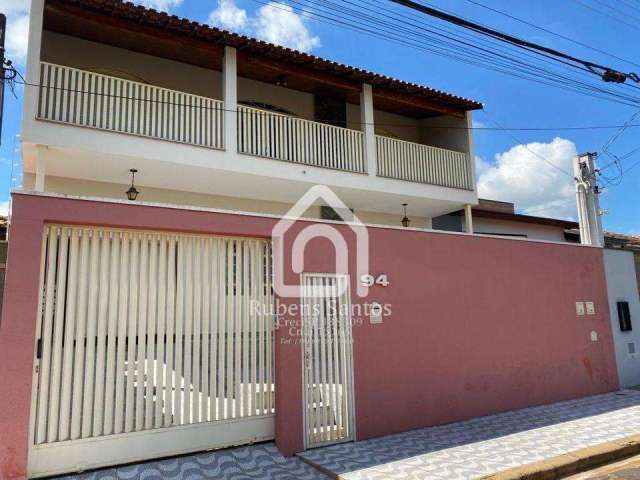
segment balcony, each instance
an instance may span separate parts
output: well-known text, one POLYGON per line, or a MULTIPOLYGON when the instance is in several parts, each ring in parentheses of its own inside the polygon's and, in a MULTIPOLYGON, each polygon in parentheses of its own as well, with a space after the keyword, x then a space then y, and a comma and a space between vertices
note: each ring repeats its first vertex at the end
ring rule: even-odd
POLYGON ((366 166, 363 151, 363 135, 361 131, 343 128, 249 107, 241 106, 239 110, 238 125, 238 148, 241 153, 319 167, 366 174, 366 166))
POLYGON ((408 181, 442 186, 461 189, 473 190, 473 175, 468 156, 464 153, 376 135, 377 172, 378 176, 408 181))
MULTIPOLYGON (((211 149, 224 150, 224 132, 225 110, 223 102, 215 99, 46 62, 41 62, 39 95, 37 100, 36 119, 157 139, 211 149)), ((352 173, 367 174, 364 133, 359 130, 343 128, 246 106, 239 106, 237 118, 238 152, 242 154, 352 173)), ((377 135, 375 139, 375 152, 378 177, 464 190, 473 190, 473 175, 469 156, 464 153, 377 135)))

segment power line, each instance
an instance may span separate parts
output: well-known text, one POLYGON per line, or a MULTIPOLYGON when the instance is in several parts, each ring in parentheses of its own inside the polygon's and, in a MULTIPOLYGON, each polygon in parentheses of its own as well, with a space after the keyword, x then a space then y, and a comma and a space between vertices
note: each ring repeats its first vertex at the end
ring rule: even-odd
POLYGON ((612 15, 605 11, 604 12, 593 7, 587 4, 580 0, 573 0, 578 4, 585 8, 610 18, 633 29, 640 30, 637 25, 633 24, 634 23, 629 23, 624 20, 612 15))
MULTIPOLYGON (((101 92, 93 92, 63 87, 43 85, 24 81, 16 81, 16 83, 27 87, 49 89, 55 91, 60 91, 78 94, 117 99, 125 101, 132 101, 155 104, 161 104, 181 107, 187 109, 220 111, 243 113, 241 109, 229 109, 199 105, 189 105, 168 101, 159 100, 147 98, 139 98, 101 92)), ((574 131, 607 130, 618 129, 622 127, 631 128, 636 128, 640 127, 640 123, 636 124, 625 124, 570 126, 530 127, 502 127, 470 126, 434 125, 430 124, 429 128, 452 130, 502 131, 530 131, 535 132, 558 131, 574 131)), ((402 123, 375 122, 375 125, 382 126, 409 127, 415 127, 416 124, 402 123)), ((367 125, 370 123, 358 121, 349 121, 350 124, 367 125)), ((318 119, 316 118, 312 121, 323 122, 333 121, 335 119, 318 119)), ((271 112, 264 110, 264 114, 270 114, 276 116, 283 115, 276 112, 271 112)), ((480 111, 487 113, 486 108, 480 111)))
POLYGON ((605 143, 602 147, 600 151, 602 153, 606 153, 613 144, 624 132, 628 127, 640 114, 640 109, 630 117, 620 129, 611 136, 605 143))
MULTIPOLYGON (((285 7, 265 0, 253 0, 254 2, 274 8, 288 11, 292 7, 296 13, 296 4, 299 12, 322 23, 327 23, 388 41, 417 49, 477 66, 537 83, 575 92, 595 98, 607 100, 629 106, 637 106, 640 99, 624 94, 604 89, 600 86, 584 83, 574 78, 570 78, 557 73, 542 69, 534 64, 526 64, 514 57, 509 58, 486 49, 479 53, 470 49, 478 49, 477 45, 466 42, 460 45, 459 39, 453 38, 453 42, 446 42, 441 39, 426 45, 413 39, 398 35, 399 27, 397 23, 387 23, 388 30, 372 29, 370 19, 366 22, 357 22, 352 14, 348 16, 335 16, 335 10, 333 16, 317 12, 318 6, 313 3, 305 3, 301 1, 291 0, 294 6, 285 7), (498 60, 489 58, 492 54, 499 56, 498 60), (445 44, 448 48, 437 47, 445 44)), ((328 1, 323 2, 325 9, 333 10, 325 5, 333 3, 328 1)), ((400 27, 406 28, 406 23, 400 27)), ((359 19, 363 17, 361 11, 359 19)), ((577 68, 577 64, 570 67, 577 68)), ((440 37, 444 35, 437 33, 440 37)))
POLYGON ((390 1, 404 6, 453 24, 500 40, 516 46, 539 54, 542 53, 567 61, 582 65, 602 77, 606 82, 624 83, 627 78, 632 79, 636 83, 640 82, 640 77, 634 73, 625 73, 617 71, 610 67, 601 65, 591 61, 584 60, 557 50, 534 43, 467 20, 410 0, 390 0, 390 1), (602 72, 595 71, 600 69, 602 72))
POLYGON ((522 19, 505 12, 473 0, 467 0, 468 2, 480 7, 499 14, 539 30, 555 36, 602 54, 604 54, 621 61, 640 67, 640 64, 635 62, 618 56, 612 53, 604 51, 591 45, 586 44, 582 42, 558 33, 545 28, 522 19))
MULTIPOLYGON (((546 163, 553 168, 562 173, 573 179, 573 174, 561 167, 555 164, 545 157, 539 154, 533 150, 528 147, 527 143, 522 141, 510 133, 509 136, 511 137, 528 151, 532 154, 546 163)), ((490 121, 500 127, 500 125, 496 120, 492 118, 488 111, 485 108, 484 112, 488 115, 490 121)))
POLYGON ((597 3, 603 6, 609 10, 615 12, 615 13, 623 16, 624 18, 625 16, 635 21, 640 22, 640 18, 631 15, 612 6, 601 0, 593 0, 597 3))

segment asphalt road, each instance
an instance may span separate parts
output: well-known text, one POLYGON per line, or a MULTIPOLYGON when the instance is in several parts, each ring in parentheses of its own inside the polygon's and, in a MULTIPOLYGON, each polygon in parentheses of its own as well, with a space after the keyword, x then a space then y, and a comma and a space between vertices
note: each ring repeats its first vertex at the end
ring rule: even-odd
POLYGON ((640 480, 640 455, 628 459, 611 464, 586 472, 568 477, 564 480, 640 480))

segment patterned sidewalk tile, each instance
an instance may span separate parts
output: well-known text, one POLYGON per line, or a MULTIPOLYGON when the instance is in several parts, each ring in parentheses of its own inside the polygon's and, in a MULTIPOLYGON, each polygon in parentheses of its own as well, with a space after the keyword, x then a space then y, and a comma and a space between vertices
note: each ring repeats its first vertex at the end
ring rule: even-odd
POLYGON ((298 458, 284 458, 273 443, 255 445, 183 456, 84 473, 56 477, 56 480, 198 480, 202 479, 231 480, 325 480, 329 478, 298 458))
POLYGON ((572 451, 628 436, 640 432, 640 391, 627 390, 620 392, 612 393, 482 417, 452 424, 416 430, 360 442, 342 444, 307 451, 299 456, 347 480, 436 479, 472 479, 518 466, 546 459, 572 451))

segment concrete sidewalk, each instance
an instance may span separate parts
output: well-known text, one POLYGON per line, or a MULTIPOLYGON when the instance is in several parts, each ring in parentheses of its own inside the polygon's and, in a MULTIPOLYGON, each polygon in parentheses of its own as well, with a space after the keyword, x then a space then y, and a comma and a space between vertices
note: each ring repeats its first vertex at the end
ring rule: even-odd
POLYGON ((511 469, 519 466, 553 459, 564 454, 624 438, 640 432, 640 391, 625 390, 620 392, 601 395, 544 406, 524 409, 441 426, 422 429, 365 441, 337 445, 307 451, 300 455, 302 459, 335 478, 352 480, 427 479, 474 479, 511 469))
POLYGON ((49 480, 219 480, 329 480, 329 478, 314 468, 295 457, 286 458, 281 455, 273 442, 200 453, 92 471, 61 476, 49 480))
POLYGON ((310 450, 297 457, 284 458, 272 442, 164 459, 58 477, 67 480, 167 480, 200 479, 233 480, 326 480, 330 478, 387 480, 392 479, 474 479, 537 462, 554 459, 563 454, 624 438, 640 432, 640 391, 627 390, 619 392, 477 418, 468 421, 417 430, 370 440, 310 450))

